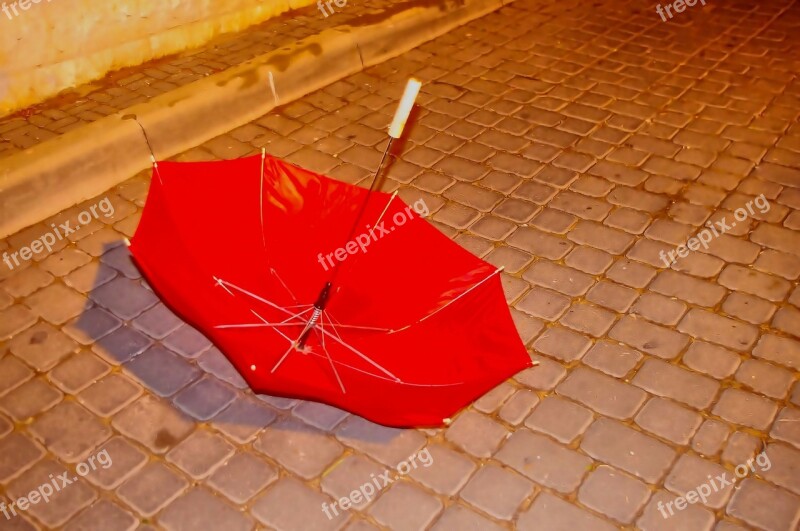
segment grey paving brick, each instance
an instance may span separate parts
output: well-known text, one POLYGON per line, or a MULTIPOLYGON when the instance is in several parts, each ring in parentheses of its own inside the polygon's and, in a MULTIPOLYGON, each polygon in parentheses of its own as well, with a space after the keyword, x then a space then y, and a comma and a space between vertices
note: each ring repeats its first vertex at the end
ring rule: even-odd
POLYGON ((204 377, 179 392, 174 399, 174 403, 186 413, 192 417, 203 421, 211 419, 231 403, 236 395, 234 390, 217 379, 210 377, 204 377))
POLYGON ((168 404, 149 395, 145 395, 115 415, 112 421, 112 426, 124 435, 138 442, 156 454, 161 454, 165 453, 183 439, 194 429, 190 420, 168 404))
POLYGON ((424 528, 431 524, 442 510, 444 504, 436 498, 415 487, 405 483, 395 483, 381 496, 369 510, 370 515, 383 525, 392 529, 403 530, 409 530, 424 528))
POLYGON ((573 492, 579 485, 592 461, 585 456, 558 444, 545 436, 533 433, 527 430, 520 430, 513 433, 496 455, 496 459, 514 469, 533 480, 537 483, 564 493, 573 492))
POLYGON ((222 529, 234 531, 248 531, 253 529, 255 522, 250 516, 239 511, 204 489, 196 487, 190 490, 171 503, 158 517, 158 522, 166 529, 172 531, 187 529, 203 529, 207 530, 222 529))
POLYGON ((500 467, 489 465, 481 468, 472 478, 460 493, 461 498, 484 512, 496 518, 503 520, 508 520, 512 518, 523 501, 534 492, 533 484, 521 476, 500 467))
POLYGON ((243 444, 253 439, 257 433, 270 424, 277 418, 276 412, 263 404, 259 401, 245 396, 238 396, 231 405, 220 413, 211 421, 213 426, 235 442, 243 444))
POLYGON ((610 419, 600 418, 591 425, 584 436, 580 446, 590 456, 635 475, 648 482, 653 483, 665 475, 675 456, 674 450, 657 440, 610 419))
POLYGON ((580 367, 573 370, 570 374, 556 389, 559 394, 584 404, 598 413, 620 419, 630 419, 644 403, 647 397, 646 393, 637 387, 618 381, 602 373, 586 368, 580 367))
POLYGON ((151 462, 126 481, 116 490, 120 499, 144 517, 149 517, 154 515, 185 491, 189 484, 188 480, 160 462, 151 462))
POLYGON ((303 531, 309 529, 330 530, 337 530, 343 527, 349 518, 349 514, 336 507, 336 511, 332 508, 333 500, 310 488, 294 478, 288 477, 281 479, 255 500, 250 511, 257 520, 266 526, 274 528, 295 531, 303 531), (323 504, 327 504, 330 515, 330 520, 323 511, 323 504))
POLYGON ((319 475, 338 457, 342 454, 344 449, 336 440, 327 438, 325 433, 296 419, 287 419, 278 421, 266 428, 262 434, 254 444, 254 448, 268 456, 293 473, 305 479, 310 479, 319 475))
POLYGON ((517 522, 516 528, 525 531, 531 531, 539 529, 578 529, 596 531, 610 531, 617 528, 613 524, 594 515, 588 511, 543 491, 534 501, 529 510, 521 514, 517 522))
POLYGON ((236 448, 220 436, 205 430, 197 430, 166 454, 166 460, 182 470, 193 479, 200 479, 208 476, 228 458, 233 455, 236 448))
POLYGON ((274 467, 248 453, 237 453, 215 471, 207 480, 208 485, 213 488, 235 504, 244 504, 269 485, 278 479, 278 473, 274 467))
MULTIPOLYGON (((72 471, 65 468, 59 462, 49 459, 40 461, 24 474, 8 485, 5 493, 12 499, 17 499, 28 496, 40 486, 48 482, 51 474, 55 478, 61 478, 63 474, 67 474, 66 479, 71 482, 53 495, 47 503, 38 503, 29 505, 27 512, 49 528, 60 528, 68 521, 97 498, 97 493, 83 480, 73 475, 72 471)), ((64 479, 59 479, 59 485, 63 486, 64 479)))
POLYGON ((650 492, 646 484, 610 467, 602 465, 590 473, 578 492, 578 500, 587 506, 621 523, 630 523, 650 496, 650 492))
POLYGON ((473 411, 467 411, 460 414, 446 431, 446 439, 461 448, 468 453, 477 457, 489 457, 494 453, 500 444, 508 435, 507 430, 501 425, 488 417, 473 411))

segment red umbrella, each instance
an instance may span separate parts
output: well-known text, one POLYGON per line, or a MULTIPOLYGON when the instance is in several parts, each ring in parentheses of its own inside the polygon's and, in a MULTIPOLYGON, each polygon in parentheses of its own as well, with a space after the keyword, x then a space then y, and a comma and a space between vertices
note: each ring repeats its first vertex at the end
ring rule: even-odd
POLYGON ((157 164, 143 215, 131 246, 131 252, 150 284, 178 314, 209 337, 221 349, 256 392, 320 401, 345 409, 378 423, 394 426, 436 426, 504 380, 532 363, 520 340, 505 301, 498 269, 465 251, 417 214, 428 209, 420 200, 410 207, 397 196, 356 187, 263 155, 227 161, 187 163, 163 162, 157 164))

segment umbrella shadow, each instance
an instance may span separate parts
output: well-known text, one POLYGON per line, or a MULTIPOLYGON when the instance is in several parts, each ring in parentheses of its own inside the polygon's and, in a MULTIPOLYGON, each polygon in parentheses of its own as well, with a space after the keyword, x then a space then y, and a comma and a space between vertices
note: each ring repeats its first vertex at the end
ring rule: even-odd
MULTIPOLYGON (((72 334, 88 349, 110 366, 118 367, 146 390, 150 396, 170 405, 181 418, 193 423, 225 423, 225 431, 255 433, 268 426, 270 430, 295 432, 326 437, 326 432, 347 431, 347 438, 369 444, 388 445, 407 430, 384 427, 330 405, 320 403, 322 407, 308 407, 317 402, 255 393, 219 348, 208 338, 181 318, 147 283, 123 240, 104 243, 101 258, 83 267, 89 267, 82 288, 89 299, 82 312, 69 325, 72 334), (192 395, 192 402, 209 403, 202 416, 187 413, 182 402, 191 400, 186 395, 192 395), (197 394, 207 392, 213 397, 204 399, 197 394)), ((166 427, 155 438, 171 448, 185 437, 177 436, 166 427)), ((106 370, 95 381, 106 377, 106 370)))

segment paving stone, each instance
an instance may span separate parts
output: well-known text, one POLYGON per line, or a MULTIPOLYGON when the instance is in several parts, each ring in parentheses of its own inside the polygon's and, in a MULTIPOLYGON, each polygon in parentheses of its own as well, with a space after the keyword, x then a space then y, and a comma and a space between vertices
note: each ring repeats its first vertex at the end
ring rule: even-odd
POLYGON ((190 490, 171 503, 158 517, 159 523, 166 529, 172 531, 187 529, 207 530, 224 529, 234 531, 248 531, 253 528, 254 522, 250 516, 240 512, 202 488, 195 487, 190 490))
POLYGON ((306 423, 325 431, 330 431, 348 416, 347 412, 325 404, 313 402, 302 402, 293 409, 293 415, 301 419, 306 423))
POLYGON ((343 447, 335 440, 326 438, 325 433, 295 419, 285 419, 277 422, 266 428, 262 434, 254 444, 254 448, 268 456, 293 473, 305 479, 309 479, 319 476, 343 451, 343 447))
POLYGON ((124 371, 143 385, 149 390, 163 397, 171 396, 201 376, 201 371, 183 358, 159 345, 154 345, 147 350, 123 365, 124 371))
POLYGON ((104 499, 99 501, 81 513, 68 524, 64 529, 66 531, 130 531, 136 528, 138 521, 133 515, 123 509, 113 502, 104 499))
POLYGON ((645 483, 630 477, 608 466, 602 465, 590 473, 578 492, 578 500, 588 507, 622 523, 630 523, 650 496, 650 492, 645 483))
POLYGON ((113 365, 120 365, 130 360, 141 353, 150 346, 151 342, 146 336, 126 326, 122 326, 109 334, 100 339, 92 345, 92 350, 109 363, 113 365))
POLYGON ((657 491, 651 498, 640 517, 636 522, 637 528, 646 531, 664 531, 679 529, 710 531, 714 525, 714 517, 713 513, 697 504, 685 504, 679 501, 681 509, 676 503, 677 497, 663 491, 657 491))
POLYGON ((159 340, 164 338, 181 326, 182 321, 163 304, 159 302, 136 317, 132 322, 133 326, 151 337, 159 340))
POLYGON ((720 465, 689 454, 685 454, 680 457, 667 477, 664 484, 666 488, 678 495, 682 496, 692 503, 702 504, 714 509, 724 507, 734 491, 736 481, 733 473, 726 470, 720 465), (687 494, 691 491, 695 491, 697 495, 687 494))
POLYGON ((637 351, 619 343, 602 340, 596 342, 590 349, 582 359, 582 363, 615 377, 621 377, 627 374, 636 366, 643 356, 637 351))
POLYGON ((47 323, 39 323, 14 337, 9 343, 11 351, 30 366, 42 372, 46 371, 54 366, 64 357, 75 350, 77 346, 71 339, 47 323))
POLYGON ((448 507, 430 530, 432 531, 445 531, 453 529, 470 529, 490 531, 499 531, 503 528, 472 511, 458 504, 448 506, 448 507))
POLYGON ((604 418, 598 418, 589 428, 584 436, 580 446, 587 454, 610 465, 635 475, 650 483, 654 483, 664 476, 675 456, 675 452, 669 447, 654 439, 615 421, 604 418))
POLYGON ((465 411, 459 415, 446 431, 446 439, 458 446, 470 454, 477 457, 490 457, 496 450, 500 444, 508 435, 507 430, 498 423, 488 417, 472 411, 465 411))
POLYGON ((706 419, 697 431, 692 442, 692 447, 696 452, 702 456, 712 456, 718 453, 721 449, 727 438, 730 433, 730 429, 727 424, 711 419, 706 419))
POLYGON ((147 463, 147 456, 135 446, 123 438, 118 436, 103 443, 100 450, 95 452, 93 456, 97 457, 105 451, 108 456, 107 463, 100 462, 86 477, 89 482, 105 490, 110 490, 115 488, 147 463))
POLYGON ((601 306, 620 313, 626 312, 638 296, 637 292, 624 286, 612 282, 602 281, 594 285, 586 295, 587 300, 601 306))
POLYGON ((617 528, 613 524, 596 516, 589 512, 544 491, 534 501, 530 508, 525 512, 521 514, 517 522, 516 528, 525 531, 532 531, 542 529, 562 530, 573 529, 578 529, 590 531, 610 531, 617 528))
POLYGON ((68 323, 63 328, 64 333, 83 345, 89 345, 101 338, 106 336, 121 326, 120 320, 104 310, 98 307, 93 307, 85 311, 80 315, 68 323))
POLYGON ((87 300, 85 296, 81 295, 59 283, 55 283, 42 289, 25 299, 25 304, 41 317, 51 323, 56 325, 60 325, 81 313, 87 306, 87 300))
POLYGON ((778 310, 771 324, 773 328, 795 336, 800 338, 800 311, 788 306, 784 306, 778 310))
POLYGON ((734 431, 727 441, 725 448, 721 456, 723 461, 734 467, 750 460, 762 449, 763 444, 761 440, 750 434, 740 431, 734 431))
POLYGON ((28 437, 17 432, 13 432, 0 439, 0 483, 7 484, 14 478, 32 466, 45 455, 45 450, 28 437))
POLYGON ((27 366, 13 356, 8 355, 0 359, 0 396, 18 387, 34 376, 34 372, 27 366))
POLYGON ((205 371, 230 384, 239 389, 243 389, 248 388, 248 384, 228 359, 220 352, 218 348, 212 347, 201 354, 197 359, 197 364, 205 371))
POLYGON ((81 293, 88 294, 98 287, 110 281, 119 274, 114 269, 99 262, 93 261, 73 271, 63 278, 63 282, 68 286, 81 293))
POLYGON ((800 370, 800 341, 780 337, 770 334, 763 334, 755 348, 751 351, 753 356, 775 362, 791 369, 800 370))
POLYGON ((254 438, 258 432, 273 422, 277 417, 275 411, 264 405, 259 401, 246 396, 237 396, 230 406, 217 415, 212 421, 212 425, 232 440, 240 444, 245 444, 254 438))
POLYGON ((529 390, 520 390, 510 399, 503 405, 498 414, 501 419, 507 423, 513 425, 517 425, 521 423, 539 401, 539 396, 529 390))
POLYGON ((142 388, 120 374, 111 374, 84 390, 78 395, 78 399, 83 405, 96 414, 102 417, 109 417, 117 412, 137 398, 142 394, 142 388))
POLYGON ((728 506, 727 513, 757 528, 773 531, 792 529, 797 526, 800 521, 800 499, 783 490, 758 480, 752 479, 745 479, 737 489, 728 506))
POLYGON ((747 387, 759 394, 762 394, 775 399, 781 399, 786 396, 793 381, 793 375, 791 371, 758 360, 748 359, 743 362, 736 374, 736 379, 747 387))
POLYGON ((234 453, 235 448, 222 437, 204 430, 197 430, 166 454, 166 459, 182 470, 193 479, 201 479, 208 476, 228 458, 234 453))
POLYGON ((515 375, 515 379, 526 386, 536 390, 552 390, 566 375, 566 369, 559 363, 544 357, 534 355, 530 358, 538 364, 515 375))
POLYGON ((59 387, 64 392, 75 395, 82 390, 96 382, 104 376, 110 371, 110 367, 93 354, 86 351, 80 351, 50 371, 49 375, 49 379, 59 387))
POLYGON ((81 461, 102 442, 111 436, 111 430, 98 419, 76 403, 70 401, 63 402, 39 417, 30 427, 31 432, 38 438, 41 443, 62 460, 71 463, 81 461))
POLYGON ((187 436, 193 429, 193 425, 188 418, 166 403, 150 395, 146 395, 124 409, 113 418, 112 425, 122 434, 138 442, 156 454, 164 454, 187 436))
POLYGON ((529 290, 525 295, 516 305, 517 308, 536 317, 546 320, 551 321, 558 319, 569 307, 570 303, 570 298, 550 290, 544 289, 536 286, 529 290))
POLYGON ((508 382, 504 382, 499 385, 484 395, 479 399, 473 403, 473 407, 480 412, 488 414, 498 410, 509 397, 515 393, 516 388, 508 382))
POLYGON ((532 483, 524 478, 497 466, 488 465, 481 468, 459 494, 461 498, 482 511, 496 518, 503 520, 508 520, 512 518, 523 501, 533 493, 534 488, 532 483))
POLYGON ((630 382, 651 393, 659 396, 671 398, 677 401, 682 402, 700 410, 706 409, 712 402, 719 388, 719 384, 711 379, 656 359, 647 359, 630 382))
POLYGON ((680 445, 687 445, 702 421, 702 417, 698 414, 675 403, 655 396, 644 406, 637 415, 635 420, 638 425, 651 433, 680 445))
POLYGON ((776 310, 776 306, 761 298, 743 293, 733 292, 725 299, 722 309, 728 314, 749 323, 756 324, 760 324, 769 320, 774 314, 776 310))
POLYGON ((648 322, 642 319, 630 315, 622 318, 609 333, 609 337, 616 339, 632 346, 641 351, 666 359, 674 359, 689 341, 689 337, 648 322))
POLYGON ((759 334, 758 329, 752 325, 747 324, 702 310, 692 308, 683 319, 677 329, 693 336, 736 350, 747 350, 754 344, 759 334))
POLYGON ((618 381, 604 374, 589 369, 578 367, 555 390, 560 394, 566 396, 584 404, 601 414, 621 419, 631 418, 646 400, 647 394, 635 387, 618 381))
POLYGON ((564 361, 568 362, 573 361, 582 357, 591 345, 591 341, 585 336, 559 326, 554 326, 549 328, 534 342, 533 347, 538 351, 564 361))
POLYGON ((293 477, 282 478, 255 501, 250 511, 257 520, 266 526, 289 531, 303 531, 308 529, 329 530, 341 529, 348 520, 349 515, 339 509, 335 512, 329 506, 334 502, 329 498, 310 488, 293 477), (331 518, 327 517, 321 508, 327 502, 331 518))
POLYGON ((777 412, 778 408, 774 402, 756 395, 737 389, 725 389, 722 393, 712 412, 717 415, 732 423, 746 426, 763 431, 769 427, 777 412))
POLYGON ((561 323, 579 332, 585 333, 595 337, 602 337, 613 324, 616 319, 615 314, 593 305, 587 304, 573 304, 561 320, 561 323))
POLYGON ((210 341, 198 331, 186 325, 184 325, 168 335, 162 342, 165 346, 187 358, 196 358, 211 346, 210 341))
POLYGON ((767 480, 800 496, 800 451, 784 444, 773 443, 768 445, 764 453, 757 456, 755 464, 748 462, 749 471, 753 470, 767 480))
POLYGON ((248 453, 237 453, 223 465, 218 468, 209 478, 207 483, 235 504, 244 504, 269 485, 278 479, 278 473, 274 467, 248 453))
POLYGON ((435 466, 419 466, 408 473, 414 480, 439 493, 445 495, 452 496, 462 488, 475 470, 477 466, 462 454, 454 451, 444 446, 436 444, 432 444, 426 447, 435 466))
POLYGON ((740 356, 728 350, 721 347, 700 341, 693 341, 685 353, 682 358, 683 363, 690 368, 707 374, 718 379, 723 379, 731 375, 738 368, 741 361, 740 356))
MULTIPOLYGON (((80 478, 72 478, 69 471, 56 461, 49 459, 44 459, 36 464, 24 474, 8 485, 5 493, 12 499, 17 499, 25 497, 42 485, 48 483, 51 475, 55 478, 60 477, 66 473, 70 483, 53 495, 47 503, 41 503, 31 504, 26 512, 51 529, 62 529, 63 525, 84 508, 90 505, 96 499, 97 493, 80 478)), ((63 486, 63 478, 58 481, 63 486)))
POLYGON ((4 341, 27 328, 36 323, 37 319, 33 312, 27 308, 21 305, 13 305, 0 312, 0 340, 4 341))
POLYGON ((539 484, 564 493, 573 492, 580 484, 591 462, 587 457, 553 442, 547 437, 524 430, 518 430, 509 437, 507 441, 496 455, 496 459, 521 473, 539 484))
MULTIPOLYGON (((361 511, 378 497, 379 493, 368 493, 366 488, 364 492, 358 490, 364 485, 370 483, 387 471, 383 466, 360 455, 351 455, 338 462, 329 469, 320 483, 321 489, 335 500, 350 497, 351 501, 346 503, 361 511), (355 498, 350 494, 356 493, 355 498)), ((393 473, 386 477, 394 481, 398 474, 393 473)))
POLYGON ((154 293, 135 280, 119 277, 93 290, 90 294, 90 298, 98 304, 108 310, 121 319, 129 321, 157 303, 158 299, 154 293))
POLYGON ((175 404, 186 413, 196 419, 204 421, 211 419, 231 403, 236 395, 232 389, 215 378, 204 377, 177 394, 174 399, 175 404))
POLYGON ((442 510, 443 506, 438 499, 406 483, 395 483, 381 496, 369 510, 369 513, 380 523, 392 529, 403 530, 411 530, 424 528, 431 524, 442 510))
POLYGON ((187 479, 178 474, 169 467, 160 462, 151 462, 126 481, 117 489, 117 493, 121 500, 145 517, 153 516, 186 490, 189 485, 187 479))
POLYGON ((718 285, 691 277, 691 276, 667 270, 658 274, 656 278, 650 286, 653 291, 669 297, 675 297, 690 303, 708 307, 713 307, 722 300, 726 292, 724 288, 718 285))
POLYGON ((0 409, 15 420, 21 422, 29 419, 50 408, 62 400, 64 394, 47 383, 42 377, 29 380, 0 398, 0 409))
POLYGON ((631 313, 641 315, 647 319, 663 325, 671 326, 677 324, 681 317, 686 312, 686 305, 679 301, 653 293, 644 293, 637 301, 631 309, 631 313))
POLYGON ((578 271, 543 260, 535 262, 523 275, 523 278, 536 285, 551 289, 572 297, 584 294, 594 282, 592 277, 578 271))
POLYGON ((784 407, 780 412, 773 425, 769 435, 775 439, 781 440, 793 445, 800 450, 800 410, 789 407, 784 407))
POLYGON ((53 276, 36 266, 32 266, 18 272, 0 283, 0 287, 9 295, 13 298, 22 298, 30 295, 40 289, 51 284, 54 280, 53 276))

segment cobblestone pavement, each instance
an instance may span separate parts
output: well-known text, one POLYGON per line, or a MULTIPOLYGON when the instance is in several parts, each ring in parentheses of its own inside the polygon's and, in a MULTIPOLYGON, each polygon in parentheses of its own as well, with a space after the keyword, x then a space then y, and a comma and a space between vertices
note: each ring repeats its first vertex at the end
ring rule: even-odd
MULTIPOLYGON (((411 73, 424 80, 420 113, 386 188, 399 188, 408 202, 423 196, 436 226, 468 249, 505 269, 504 284, 521 335, 540 364, 504 383, 457 416, 447 430, 390 430, 320 404, 253 395, 209 341, 175 318, 146 287, 122 243, 136 228, 150 178, 142 173, 109 192, 116 214, 93 221, 23 268, 0 267, 0 496, 16 499, 66 471, 73 477, 104 449, 113 460, 11 521, 0 516, 0 529, 53 528, 112 531, 119 529, 405 529, 670 530, 796 529, 800 515, 800 173, 800 11, 796 2, 706 2, 662 22, 653 7, 624 1, 568 2, 520 1, 384 64, 350 77, 182 155, 179 160, 231 158, 267 150, 308 168, 356 183, 375 167, 401 86, 411 73), (320 506, 340 498, 426 447, 434 462, 390 484, 375 498, 328 521, 320 506), (730 229, 667 268, 661 259, 709 221, 726 221, 730 229), (770 209, 737 211, 762 193, 770 209)), ((52 224, 72 219, 101 196, 6 239, 0 251, 29 244, 52 224)))
POLYGON ((337 12, 326 17, 320 12, 316 4, 295 10, 253 26, 242 32, 218 36, 203 47, 151 61, 141 66, 121 69, 112 73, 100 80, 68 90, 38 105, 0 118, 0 158, 14 154, 50 139, 207 76, 244 63, 249 60, 338 25, 357 25, 367 17, 383 16, 413 5, 413 1, 400 3, 383 0, 364 0, 347 4, 342 8, 334 8, 337 12))

